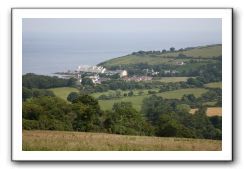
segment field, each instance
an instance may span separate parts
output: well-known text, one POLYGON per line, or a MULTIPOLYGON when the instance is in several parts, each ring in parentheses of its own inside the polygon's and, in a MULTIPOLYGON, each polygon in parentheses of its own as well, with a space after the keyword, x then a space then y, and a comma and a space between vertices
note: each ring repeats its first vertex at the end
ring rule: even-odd
POLYGON ((166 82, 164 83, 174 82, 172 83, 179 82, 183 82, 187 81, 188 78, 191 78, 189 77, 163 77, 160 79, 154 81, 166 82))
MULTIPOLYGON (((121 93, 122 96, 124 93, 129 93, 127 92, 133 91, 133 93, 136 97, 137 94, 138 96, 141 91, 141 95, 146 95, 148 94, 148 90, 150 89, 134 89, 135 90, 123 90, 125 91, 121 90, 117 90, 118 91, 122 92, 121 93)), ((111 90, 109 90, 105 92, 99 92, 90 94, 94 97, 97 98, 102 95, 104 94, 105 95, 114 95, 116 94, 116 90, 111 90)), ((152 91, 158 92, 160 90, 156 88, 155 89, 151 89, 149 90, 152 91)))
MULTIPOLYGON (((150 96, 145 94, 146 95, 138 96, 122 97, 122 98, 107 100, 99 100, 99 103, 102 109, 104 110, 108 110, 112 109, 113 104, 116 102, 122 102, 120 101, 128 102, 132 102, 133 107, 137 110, 139 111, 141 108, 142 103, 144 98, 150 96)), ((164 92, 155 94, 159 96, 160 96, 166 99, 179 99, 185 94, 193 94, 197 97, 202 96, 200 95, 208 91, 206 90, 208 89, 200 88, 190 88, 186 89, 182 89, 171 91, 164 92)))
POLYGON ((54 88, 48 89, 53 92, 56 96, 65 100, 67 100, 67 95, 68 97, 69 93, 74 92, 79 92, 78 89, 70 87, 61 87, 57 88, 54 88))
MULTIPOLYGON (((151 95, 148 95, 148 90, 133 90, 134 96, 130 96, 112 99, 110 100, 99 100, 99 106, 100 104, 102 110, 111 110, 114 103, 123 101, 124 102, 131 102, 133 106, 136 110, 140 111, 142 104, 143 100, 145 97, 149 97, 151 95), (142 95, 139 95, 140 92, 142 92, 142 95)), ((158 93, 156 95, 160 96, 166 99, 179 99, 185 94, 193 94, 197 97, 202 96, 200 95, 208 91, 206 90, 208 89, 200 88, 190 88, 186 89, 182 89, 158 93)), ((56 96, 61 98, 67 101, 67 97, 70 92, 77 92, 79 91, 75 88, 69 87, 62 87, 58 88, 53 88, 49 89, 49 90, 53 91, 56 96)), ((93 93, 92 96, 96 98, 103 94, 107 95, 111 94, 115 94, 115 91, 110 90, 106 92, 97 93, 93 93)), ((123 93, 127 93, 130 91, 123 91, 119 90, 121 91, 121 95, 123 95, 123 93)), ((150 91, 154 91, 158 92, 159 89, 153 89, 150 91)))
POLYGON ((207 110, 206 114, 208 115, 206 116, 222 116, 222 108, 220 107, 209 107, 207 110))
POLYGON ((214 82, 206 84, 203 86, 210 88, 222 88, 222 82, 214 82))
MULTIPOLYGON (((222 107, 209 107, 208 109, 207 107, 206 115, 210 117, 213 116, 222 116, 222 107)), ((193 114, 199 109, 191 109, 189 113, 193 114)))
MULTIPOLYGON (((195 58, 199 58, 199 57, 203 58, 207 59, 206 58, 210 59, 214 57, 217 57, 222 55, 222 46, 220 45, 211 45, 213 46, 208 46, 198 47, 184 51, 170 52, 163 54, 155 54, 135 55, 128 55, 109 60, 100 64, 101 65, 106 67, 118 65, 134 64, 143 63, 147 63, 151 65, 160 64, 174 64, 181 61, 183 60, 179 58, 178 57, 179 54, 183 54, 195 58)), ((185 59, 184 62, 188 60, 190 59, 185 59)))
POLYGON ((51 131, 28 131, 24 130, 22 134, 23 134, 23 140, 22 149, 25 151, 221 151, 222 147, 222 142, 218 140, 196 139, 164 137, 133 136, 110 134, 100 133, 78 132, 51 131))

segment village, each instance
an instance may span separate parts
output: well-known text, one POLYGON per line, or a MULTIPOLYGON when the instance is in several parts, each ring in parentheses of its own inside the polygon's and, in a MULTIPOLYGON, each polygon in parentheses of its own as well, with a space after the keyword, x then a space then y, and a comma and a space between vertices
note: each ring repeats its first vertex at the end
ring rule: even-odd
MULTIPOLYGON (((152 69, 144 69, 143 72, 145 72, 145 75, 137 75, 129 76, 128 71, 123 69, 121 71, 120 69, 116 70, 109 70, 102 66, 79 65, 76 70, 73 71, 69 70, 65 72, 57 72, 53 74, 55 74, 62 78, 66 79, 72 77, 77 79, 77 81, 82 82, 82 79, 87 78, 91 79, 94 85, 95 84, 100 84, 104 81, 111 80, 111 78, 115 76, 119 79, 126 81, 133 81, 137 82, 144 81, 149 81, 153 79, 153 77, 157 77, 159 74, 159 72, 155 71, 152 69)), ((178 71, 174 70, 164 70, 164 74, 167 75, 174 75, 178 73, 178 71)), ((184 64, 183 62, 178 65, 182 65, 184 64)))

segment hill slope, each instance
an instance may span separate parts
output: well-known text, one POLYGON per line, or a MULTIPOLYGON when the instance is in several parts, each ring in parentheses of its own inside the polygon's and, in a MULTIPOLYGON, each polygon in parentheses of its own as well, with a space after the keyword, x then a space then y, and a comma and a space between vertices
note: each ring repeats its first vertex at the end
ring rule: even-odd
POLYGON ((150 65, 163 64, 171 64, 173 65, 177 63, 182 61, 184 62, 189 60, 190 59, 198 59, 210 60, 214 58, 214 57, 218 57, 222 55, 222 46, 223 45, 220 44, 216 45, 211 45, 198 47, 187 49, 185 49, 181 51, 169 52, 169 51, 164 53, 160 52, 145 52, 143 53, 137 52, 124 56, 112 59, 109 60, 99 64, 100 65, 108 68, 112 66, 126 65, 130 64, 134 64, 145 63, 150 65))
POLYGON ((23 131, 23 147, 22 147, 24 151, 221 151, 222 141, 217 140, 197 139, 180 138, 160 137, 136 136, 121 135, 100 133, 80 132, 49 131, 23 131))

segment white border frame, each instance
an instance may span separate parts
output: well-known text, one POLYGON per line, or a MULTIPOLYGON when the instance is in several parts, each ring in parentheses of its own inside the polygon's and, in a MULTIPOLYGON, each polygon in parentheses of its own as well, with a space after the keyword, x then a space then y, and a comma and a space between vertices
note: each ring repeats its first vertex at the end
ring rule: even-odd
POLYGON ((62 9, 16 9, 12 9, 12 160, 15 161, 232 161, 232 8, 222 9, 168 9, 152 8, 148 9, 144 8, 123 8, 104 8, 62 9), (223 90, 222 99, 222 132, 222 151, 22 151, 22 18, 222 18, 222 85, 223 83, 222 92, 223 90))

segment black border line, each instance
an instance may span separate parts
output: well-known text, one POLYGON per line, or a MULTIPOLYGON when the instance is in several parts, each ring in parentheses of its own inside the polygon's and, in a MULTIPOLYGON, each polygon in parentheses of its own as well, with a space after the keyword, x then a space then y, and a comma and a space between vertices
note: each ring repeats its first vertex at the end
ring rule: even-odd
POLYGON ((11 55, 11 127, 11 161, 17 163, 38 163, 71 163, 69 162, 76 163, 97 163, 106 164, 131 163, 151 163, 149 164, 156 163, 160 164, 165 163, 170 163, 174 162, 181 163, 187 163, 191 162, 192 164, 197 163, 197 164, 202 163, 209 163, 214 164, 221 163, 221 164, 225 163, 234 162, 234 148, 235 150, 234 141, 234 125, 233 121, 235 116, 234 115, 235 109, 233 105, 235 103, 234 100, 234 93, 235 91, 233 87, 235 78, 234 77, 234 51, 234 9, 231 7, 212 7, 214 8, 208 7, 192 7, 188 8, 174 7, 165 8, 159 7, 108 7, 68 7, 70 8, 62 7, 12 7, 11 10, 11 45, 10 49, 11 49, 10 53, 11 55), (232 27, 231 25, 232 31, 231 36, 232 43, 231 41, 232 64, 231 62, 232 68, 232 90, 231 88, 232 94, 232 120, 231 118, 232 126, 232 131, 231 136, 232 134, 232 139, 231 160, 213 160, 215 161, 207 160, 14 160, 13 157, 13 11, 16 9, 80 9, 78 10, 83 9, 83 10, 90 9, 167 9, 221 9, 226 9, 231 10, 231 21, 232 27))

